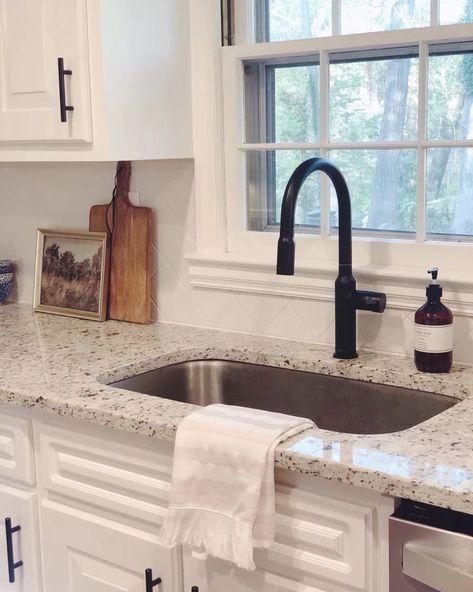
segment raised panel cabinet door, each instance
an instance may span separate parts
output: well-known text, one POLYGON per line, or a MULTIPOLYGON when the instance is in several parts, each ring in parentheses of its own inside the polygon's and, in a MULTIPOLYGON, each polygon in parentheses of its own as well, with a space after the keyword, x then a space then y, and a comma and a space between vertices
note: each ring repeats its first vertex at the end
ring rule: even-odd
POLYGON ((17 592, 29 592, 34 591, 41 592, 42 588, 41 581, 38 528, 37 499, 35 494, 14 489, 4 485, 0 485, 0 591, 17 592))
POLYGON ((116 523, 98 515, 94 515, 47 500, 43 500, 40 512, 44 592, 147 592, 145 577, 145 570, 152 569, 151 576, 153 580, 161 579, 161 583, 157 584, 152 588, 153 592, 180 592, 182 571, 180 549, 161 545, 157 536, 134 527, 116 523))
POLYGON ((65 141, 91 141, 90 91, 89 87, 86 0, 0 0, 0 142, 65 141), (64 68, 73 74, 64 76, 65 103, 74 107, 74 111, 67 111, 67 122, 61 123, 58 58, 64 58, 64 68))
POLYGON ((254 553, 256 571, 242 570, 226 562, 184 549, 184 583, 186 592, 196 585, 200 592, 304 592, 388 592, 387 567, 388 563, 387 540, 388 517, 392 510, 392 501, 372 492, 353 487, 293 473, 278 471, 276 486, 276 532, 275 541, 268 550, 257 549, 254 553))
POLYGON ((168 507, 171 477, 173 444, 165 441, 153 441, 152 451, 147 448, 135 448, 131 445, 110 438, 93 436, 80 431, 75 432, 47 424, 41 424, 38 429, 37 447, 42 451, 38 464, 38 473, 41 484, 49 497, 57 494, 92 505, 96 508, 117 513, 121 519, 125 516, 145 522, 152 526, 158 527, 163 521, 168 507))
POLYGON ((27 419, 10 413, 3 413, 3 407, 0 413, 0 478, 19 483, 23 485, 34 486, 36 479, 31 426, 31 422, 27 419))

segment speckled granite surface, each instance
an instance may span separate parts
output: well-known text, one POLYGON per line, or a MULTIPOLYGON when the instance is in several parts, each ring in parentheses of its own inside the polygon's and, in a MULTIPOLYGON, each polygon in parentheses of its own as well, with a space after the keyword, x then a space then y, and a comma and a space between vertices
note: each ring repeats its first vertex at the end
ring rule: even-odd
POLYGON ((110 382, 172 363, 193 359, 211 358, 230 359, 312 371, 440 393, 462 399, 459 403, 444 413, 403 432, 373 435, 352 435, 313 429, 279 446, 275 457, 278 466, 383 492, 456 509, 473 514, 473 367, 455 367, 450 375, 432 375, 417 373, 411 359, 367 353, 352 361, 334 360, 329 349, 312 344, 251 336, 177 325, 161 324, 142 326, 113 322, 100 323, 34 313, 26 306, 0 305, 0 401, 28 408, 36 407, 56 414, 157 438, 173 439, 178 422, 195 408, 191 405, 129 392, 105 385, 110 382))

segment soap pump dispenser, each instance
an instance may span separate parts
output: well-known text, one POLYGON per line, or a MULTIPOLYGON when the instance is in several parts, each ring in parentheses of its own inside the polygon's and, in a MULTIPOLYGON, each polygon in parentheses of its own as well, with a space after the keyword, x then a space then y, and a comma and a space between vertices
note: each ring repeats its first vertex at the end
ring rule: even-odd
POLYGON ((452 366, 453 343, 453 313, 441 301, 442 287, 438 282, 438 267, 433 267, 427 271, 432 275, 432 279, 426 290, 427 302, 415 312, 415 363, 418 370, 424 372, 433 373, 448 372, 452 366))

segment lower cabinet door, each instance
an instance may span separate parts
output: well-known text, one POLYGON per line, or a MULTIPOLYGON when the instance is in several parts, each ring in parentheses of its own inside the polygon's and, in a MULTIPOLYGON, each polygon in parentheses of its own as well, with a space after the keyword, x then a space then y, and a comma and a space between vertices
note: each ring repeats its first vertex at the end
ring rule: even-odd
POLYGON ((199 557, 200 553, 193 553, 184 548, 184 586, 185 592, 355 592, 352 587, 340 586, 332 582, 317 581, 309 574, 297 573, 296 569, 286 570, 283 575, 272 570, 265 570, 257 567, 256 571, 249 571, 237 568, 225 562, 211 558, 199 557))
POLYGON ((191 592, 193 586, 200 592, 388 592, 388 517, 393 511, 393 502, 376 493, 357 488, 294 473, 276 471, 276 532, 275 541, 268 550, 256 549, 254 555, 256 570, 252 571, 240 569, 227 562, 184 549, 184 582, 185 592, 191 592))
POLYGON ((114 522, 104 518, 44 500, 40 512, 44 592, 181 592, 182 569, 180 548, 164 546, 160 544, 156 535, 114 522), (148 575, 149 582, 147 587, 145 570, 151 570, 148 575))
POLYGON ((35 494, 19 490, 0 484, 0 591, 17 592, 42 591, 41 581, 37 506, 37 499, 35 494))

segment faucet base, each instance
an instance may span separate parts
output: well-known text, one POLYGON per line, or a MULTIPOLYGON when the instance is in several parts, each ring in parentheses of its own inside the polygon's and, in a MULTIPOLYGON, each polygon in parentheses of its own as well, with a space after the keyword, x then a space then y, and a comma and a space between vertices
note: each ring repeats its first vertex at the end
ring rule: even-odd
POLYGON ((340 353, 335 352, 333 355, 334 358, 341 359, 354 359, 358 358, 358 354, 355 350, 355 352, 351 353, 340 352, 340 353))

